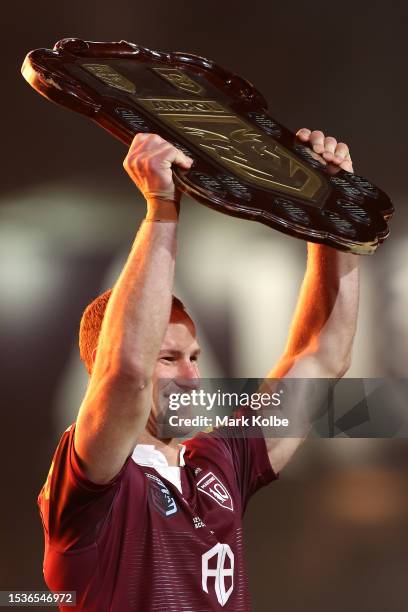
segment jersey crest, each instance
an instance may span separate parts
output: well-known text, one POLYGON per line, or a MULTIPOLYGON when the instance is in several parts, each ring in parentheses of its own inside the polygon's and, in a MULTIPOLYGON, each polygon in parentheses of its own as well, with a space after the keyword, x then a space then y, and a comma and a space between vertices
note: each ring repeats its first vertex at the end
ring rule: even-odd
POLYGON ((213 474, 213 472, 209 472, 197 482, 197 489, 209 496, 222 507, 233 511, 233 504, 232 499, 229 493, 218 477, 213 474))

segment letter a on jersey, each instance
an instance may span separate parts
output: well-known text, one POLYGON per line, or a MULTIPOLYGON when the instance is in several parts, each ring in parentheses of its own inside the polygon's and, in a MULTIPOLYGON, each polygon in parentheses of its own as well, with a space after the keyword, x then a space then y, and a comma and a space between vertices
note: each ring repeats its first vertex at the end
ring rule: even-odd
POLYGON ((208 472, 197 484, 197 489, 205 493, 217 502, 221 506, 230 510, 233 511, 233 506, 232 499, 229 493, 225 487, 218 478, 212 472, 208 472))
POLYGON ((209 577, 213 577, 215 581, 215 590, 218 602, 223 607, 233 591, 234 555, 229 545, 225 543, 218 543, 202 555, 202 588, 208 594, 208 589, 207 582, 209 577), (216 567, 212 569, 209 568, 209 561, 216 556, 216 567), (231 583, 227 591, 226 589, 226 578, 230 579, 231 583), (226 557, 229 557, 229 567, 225 567, 226 557))

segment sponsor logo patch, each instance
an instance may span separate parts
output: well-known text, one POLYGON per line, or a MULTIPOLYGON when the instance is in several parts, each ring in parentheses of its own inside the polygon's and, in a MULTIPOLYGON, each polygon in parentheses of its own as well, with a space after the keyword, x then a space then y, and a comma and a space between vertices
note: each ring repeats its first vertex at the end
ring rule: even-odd
POLYGON ((202 478, 197 482, 197 488, 201 491, 209 496, 214 500, 221 506, 230 510, 233 511, 233 504, 232 499, 229 493, 226 488, 221 482, 218 477, 211 472, 209 472, 202 478))
POLYGON ((170 492, 161 479, 152 474, 145 472, 145 474, 149 479, 149 498, 152 504, 157 511, 168 518, 174 515, 177 511, 177 504, 170 492))

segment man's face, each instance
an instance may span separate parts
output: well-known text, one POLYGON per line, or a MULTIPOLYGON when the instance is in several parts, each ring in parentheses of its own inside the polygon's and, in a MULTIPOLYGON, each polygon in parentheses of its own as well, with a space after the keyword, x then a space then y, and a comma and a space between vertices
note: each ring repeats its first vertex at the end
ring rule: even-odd
MULTIPOLYGON (((193 390, 199 388, 199 381, 200 375, 198 365, 198 359, 200 348, 196 338, 195 328, 190 318, 181 312, 173 312, 162 344, 155 370, 153 380, 153 397, 152 416, 160 422, 165 422, 171 414, 186 417, 191 415, 190 407, 182 407, 175 411, 169 410, 169 395, 174 394, 189 393, 193 390)), ((174 436, 184 436, 189 431, 174 431, 174 436)))

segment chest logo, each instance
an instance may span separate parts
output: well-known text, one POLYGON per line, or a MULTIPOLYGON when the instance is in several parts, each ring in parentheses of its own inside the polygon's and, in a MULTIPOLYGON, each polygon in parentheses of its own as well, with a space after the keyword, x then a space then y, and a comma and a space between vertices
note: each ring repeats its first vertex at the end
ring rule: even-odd
POLYGON ((214 500, 221 506, 230 510, 233 511, 233 504, 232 499, 229 493, 225 487, 218 478, 211 472, 209 472, 197 482, 197 486, 198 490, 204 493, 209 496, 214 500))
POLYGON ((150 479, 149 484, 149 497, 152 504, 158 512, 167 517, 173 516, 177 511, 177 506, 174 498, 168 489, 162 481, 162 480, 149 473, 145 472, 145 475, 150 479))
POLYGON ((225 543, 218 543, 202 555, 202 588, 208 594, 208 579, 211 578, 215 581, 214 586, 217 599, 220 605, 224 606, 228 600, 233 590, 234 584, 234 555, 229 545, 225 543), (215 565, 213 560, 215 558, 215 565))

